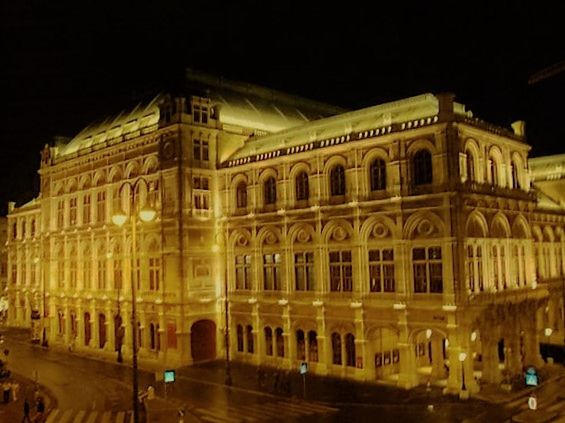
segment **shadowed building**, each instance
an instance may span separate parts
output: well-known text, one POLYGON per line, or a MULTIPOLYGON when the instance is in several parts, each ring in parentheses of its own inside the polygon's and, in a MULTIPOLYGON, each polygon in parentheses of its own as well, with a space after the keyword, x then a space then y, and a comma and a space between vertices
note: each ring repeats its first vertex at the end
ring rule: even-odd
POLYGON ((528 152, 520 122, 512 132, 477 119, 451 96, 426 94, 351 112, 254 86, 189 72, 184 96, 163 95, 118 116, 88 127, 64 145, 44 148, 41 164, 41 194, 29 204, 9 210, 10 324, 27 327, 36 303, 34 291, 44 293, 40 305, 50 344, 114 355, 120 325, 125 325, 124 355, 131 354, 130 298, 131 274, 137 282, 137 307, 140 356, 171 366, 224 357, 224 283, 227 277, 232 359, 258 364, 294 368, 307 360, 313 373, 412 387, 428 381, 445 386, 449 392, 460 392, 464 374, 467 393, 477 391, 476 377, 488 382, 500 382, 503 371, 517 375, 524 365, 542 365, 538 344, 546 326, 563 339, 562 300, 556 281, 563 281, 563 208, 544 209, 531 185, 528 152), (134 197, 158 210, 156 221, 138 224, 137 260, 132 260, 132 231, 112 225, 111 216, 128 207, 130 191, 122 189, 125 181, 131 184, 144 179, 134 197))

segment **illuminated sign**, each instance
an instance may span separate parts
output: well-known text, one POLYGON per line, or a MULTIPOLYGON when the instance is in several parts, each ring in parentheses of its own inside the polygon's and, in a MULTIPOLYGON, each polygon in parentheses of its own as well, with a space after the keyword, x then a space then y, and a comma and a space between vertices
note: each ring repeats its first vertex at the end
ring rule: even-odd
POLYGON ((167 383, 171 383, 175 382, 175 370, 165 370, 164 373, 164 382, 167 383))
POLYGON ((303 362, 300 364, 299 371, 301 375, 305 375, 308 371, 308 364, 307 362, 303 362))
POLYGON ((539 377, 538 377, 536 369, 532 367, 529 367, 526 371, 525 378, 525 382, 527 386, 537 386, 539 382, 539 377))

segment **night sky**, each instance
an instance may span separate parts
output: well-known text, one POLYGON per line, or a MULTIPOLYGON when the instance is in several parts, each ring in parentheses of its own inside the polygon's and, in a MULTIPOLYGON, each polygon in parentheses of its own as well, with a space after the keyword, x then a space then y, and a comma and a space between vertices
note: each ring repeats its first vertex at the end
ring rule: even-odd
POLYGON ((261 1, 189 1, 174 3, 156 0, 150 4, 108 4, 101 2, 16 1, 0 2, 0 93, 3 105, 0 115, 0 137, 3 147, 0 165, 0 212, 4 213, 7 201, 26 202, 38 193, 39 150, 57 135, 72 136, 91 122, 112 114, 153 93, 177 86, 185 67, 259 84, 348 108, 359 108, 426 92, 451 91, 479 117, 505 127, 517 119, 525 119, 528 141, 533 147, 532 156, 565 153, 562 98, 565 94, 565 71, 531 86, 527 79, 537 71, 565 60, 565 9, 556 5, 541 7, 543 2, 526 3, 499 1, 485 8, 470 2, 451 1, 443 7, 420 1, 413 5, 394 6, 382 1, 370 7, 361 2, 339 2, 331 7, 329 2, 261 1))

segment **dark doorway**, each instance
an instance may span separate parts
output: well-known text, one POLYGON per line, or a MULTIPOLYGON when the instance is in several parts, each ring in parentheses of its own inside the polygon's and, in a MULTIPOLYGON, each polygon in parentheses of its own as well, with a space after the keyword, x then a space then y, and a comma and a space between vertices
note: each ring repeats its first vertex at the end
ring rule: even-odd
POLYGON ((199 362, 213 360, 216 358, 216 324, 210 320, 201 320, 193 323, 191 330, 191 349, 193 362, 199 362))
POLYGON ((106 342, 106 328, 105 315, 101 313, 100 315, 99 313, 99 348, 104 348, 104 346, 106 342))
POLYGON ((87 313, 84 313, 84 336, 85 346, 89 346, 91 338, 91 328, 90 315, 87 311, 87 313))

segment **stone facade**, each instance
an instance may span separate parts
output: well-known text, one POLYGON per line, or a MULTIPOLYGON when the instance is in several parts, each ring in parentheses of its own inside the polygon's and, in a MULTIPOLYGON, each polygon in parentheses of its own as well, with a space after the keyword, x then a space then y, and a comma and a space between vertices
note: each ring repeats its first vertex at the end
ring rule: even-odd
POLYGON ((425 95, 349 112, 256 87, 189 74, 186 96, 162 96, 112 120, 88 128, 64 146, 46 147, 42 154, 40 195, 30 203, 10 210, 8 250, 10 324, 30 327, 34 315, 50 344, 114 355, 124 328, 123 353, 131 353, 131 277, 136 283, 141 356, 171 366, 224 357, 225 304, 227 288, 231 358, 256 364, 294 368, 307 360, 313 373, 393 384, 406 388, 429 382, 445 385, 447 392, 460 392, 464 374, 468 393, 478 391, 477 379, 498 383, 504 374, 518 374, 524 365, 542 365, 538 347, 545 328, 553 329, 551 341, 563 341, 562 294, 565 213, 561 207, 544 208, 531 185, 528 152, 519 124, 513 132, 480 121, 449 95, 425 95), (152 205, 158 218, 148 223, 137 222, 135 241, 130 227, 113 225, 111 217, 134 206, 152 205))

